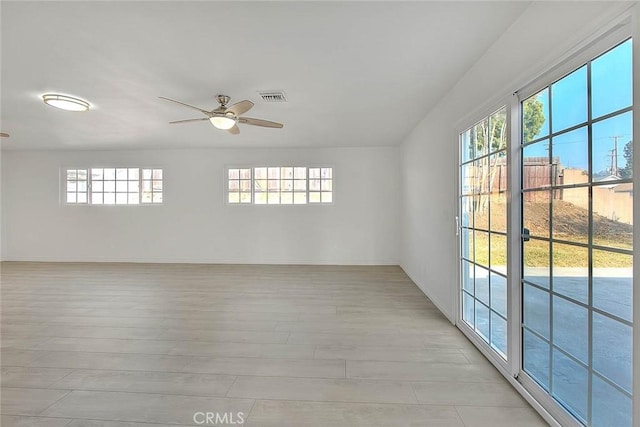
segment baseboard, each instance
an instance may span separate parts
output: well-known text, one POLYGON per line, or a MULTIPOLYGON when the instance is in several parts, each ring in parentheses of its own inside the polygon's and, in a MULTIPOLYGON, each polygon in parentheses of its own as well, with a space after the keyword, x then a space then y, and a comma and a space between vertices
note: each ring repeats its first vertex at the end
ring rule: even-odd
POLYGON ((437 298, 429 294, 416 278, 412 277, 412 275, 408 273, 401 263, 399 266, 403 271, 414 283, 421 290, 425 296, 431 300, 431 301, 446 318, 454 325, 456 321, 450 310, 446 309, 444 304, 437 298))
POLYGON ((229 259, 201 259, 179 258, 107 258, 85 257, 6 257, 1 261, 6 262, 40 262, 63 263, 128 263, 151 264, 218 264, 241 265, 300 265, 353 266, 398 266, 398 261, 362 261, 338 262, 331 260, 257 260, 249 259, 245 260, 229 259))

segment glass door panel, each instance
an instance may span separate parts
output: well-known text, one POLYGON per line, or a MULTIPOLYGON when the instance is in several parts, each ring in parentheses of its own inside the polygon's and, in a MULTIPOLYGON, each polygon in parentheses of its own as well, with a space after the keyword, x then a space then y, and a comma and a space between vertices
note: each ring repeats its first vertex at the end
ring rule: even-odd
POLYGON ((503 108, 479 122, 460 135, 461 149, 460 162, 460 220, 461 316, 465 324, 485 342, 487 347, 506 360, 507 356, 507 210, 507 164, 506 160, 507 124, 506 108, 503 108))
POLYGON ((632 426, 632 371, 633 199, 632 166, 633 150, 631 88, 631 40, 627 40, 535 94, 522 102, 522 159, 521 201, 522 205, 522 370, 562 407, 585 426, 632 426))

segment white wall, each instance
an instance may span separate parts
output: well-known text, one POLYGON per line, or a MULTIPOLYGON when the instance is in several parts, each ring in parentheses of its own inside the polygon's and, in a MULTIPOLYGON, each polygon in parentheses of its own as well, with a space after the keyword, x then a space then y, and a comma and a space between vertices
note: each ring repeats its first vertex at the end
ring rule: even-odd
POLYGON ((4 261, 5 257, 5 249, 4 228, 5 230, 4 221, 4 217, 2 213, 3 198, 2 193, 3 184, 2 175, 2 151, 0 146, 0 261, 4 261))
POLYGON ((403 196, 402 221, 401 266, 414 281, 453 322, 455 318, 454 294, 457 287, 457 244, 454 220, 457 208, 457 187, 458 131, 457 127, 461 120, 477 114, 488 114, 499 100, 506 98, 546 70, 569 50, 589 36, 633 3, 615 4, 611 2, 534 2, 420 123, 402 144, 401 163, 403 196))
POLYGON ((3 204, 5 256, 7 260, 256 263, 365 264, 399 264, 399 147, 381 148, 307 149, 260 149, 117 151, 4 151, 2 157, 3 204), (334 167, 335 204, 331 205, 283 206, 239 206, 225 204, 225 165, 314 165, 334 167), (164 204, 160 206, 73 206, 60 203, 58 177, 62 167, 120 166, 163 167, 165 176, 164 204))

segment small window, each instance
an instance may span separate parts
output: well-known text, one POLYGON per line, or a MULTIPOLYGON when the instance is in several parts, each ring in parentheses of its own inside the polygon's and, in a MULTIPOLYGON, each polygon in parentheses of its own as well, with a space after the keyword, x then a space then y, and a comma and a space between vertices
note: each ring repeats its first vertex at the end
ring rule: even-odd
POLYGON ((66 203, 71 204, 118 205, 135 205, 143 203, 162 203, 162 169, 142 169, 142 174, 140 168, 93 168, 89 169, 67 169, 65 182, 66 188, 66 203))
POLYGON ((332 168, 309 168, 309 203, 332 203, 333 199, 332 194, 333 190, 332 179, 333 181, 332 172, 332 168))
POLYGON ((251 168, 236 168, 228 170, 228 203, 252 203, 251 178, 251 168))
POLYGON ((227 202, 231 204, 290 205, 301 205, 309 203, 333 203, 332 168, 309 168, 301 166, 289 166, 269 167, 265 166, 252 168, 228 168, 227 202))
POLYGON ((86 204, 88 200, 88 186, 87 169, 68 169, 66 172, 66 202, 72 204, 86 204))
POLYGON ((91 204, 119 205, 134 204, 140 204, 139 173, 139 168, 91 168, 91 204))
POLYGON ((155 204, 163 202, 163 173, 162 169, 142 169, 142 194, 141 203, 151 203, 155 204))

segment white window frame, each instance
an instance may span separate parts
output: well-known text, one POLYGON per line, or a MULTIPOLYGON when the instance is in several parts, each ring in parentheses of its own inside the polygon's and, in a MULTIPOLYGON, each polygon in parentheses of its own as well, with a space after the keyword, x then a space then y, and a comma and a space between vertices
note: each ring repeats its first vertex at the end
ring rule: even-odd
POLYGON ((140 168, 140 204, 147 205, 160 205, 164 203, 164 172, 163 168, 140 168), (151 201, 144 201, 145 191, 145 182, 149 183, 149 192, 151 197, 151 201), (160 184, 160 189, 156 190, 155 184, 159 182, 160 184), (150 171, 148 179, 146 172, 150 171), (159 172, 160 178, 156 177, 158 172, 159 172), (155 196, 159 194, 158 198, 155 196))
POLYGON ((328 204, 333 203, 333 168, 329 167, 307 167, 308 181, 308 204, 328 204), (311 180, 318 181, 320 185, 318 189, 312 189, 311 180), (320 198, 319 201, 312 201, 312 194, 316 195, 320 198), (311 177, 311 171, 318 170, 318 176, 311 177), (325 170, 329 170, 329 176, 325 175, 325 170), (325 197, 329 197, 330 200, 325 201, 325 197))
POLYGON ((303 166, 260 166, 252 168, 252 178, 253 204, 260 205, 301 205, 308 204, 308 168, 303 166), (267 185, 263 191, 258 191, 259 185, 258 181, 263 181, 267 185), (291 186, 289 190, 285 189, 284 181, 290 181, 291 186), (291 175, 283 177, 283 171, 289 168, 291 175), (283 203, 283 195, 290 196, 290 200, 283 203), (264 195, 264 201, 259 201, 258 195, 264 195), (296 184, 300 185, 302 182, 304 189, 296 188, 296 184), (258 170, 262 170, 266 175, 262 178, 262 173, 258 174, 258 170), (303 178, 299 177, 300 171, 303 171, 303 178))
POLYGON ((85 205, 89 204, 90 193, 89 190, 89 178, 90 170, 86 168, 65 168, 61 174, 61 196, 62 200, 65 204, 80 205, 85 205), (78 180, 78 172, 84 172, 85 176, 85 180, 78 180), (78 202, 78 194, 84 194, 85 202, 78 202), (75 171, 76 179, 69 179, 68 174, 73 171, 75 171), (83 192, 79 191, 78 187, 80 183, 84 183, 85 189, 83 192), (68 200, 70 194, 73 194, 76 201, 70 203, 68 200), (69 188, 70 184, 73 185, 74 189, 70 191, 69 188))
POLYGON ((226 196, 227 204, 253 204, 253 168, 249 167, 228 167, 226 170, 226 178, 224 182, 225 186, 223 191, 226 196), (237 195, 237 202, 231 202, 230 200, 232 194, 237 195), (243 190, 243 183, 248 183, 248 190, 243 190), (237 171, 237 178, 231 176, 233 171, 237 171), (249 178, 243 177, 243 173, 246 173, 248 170, 249 178), (237 190, 232 188, 232 183, 237 186, 237 190), (248 197, 242 197, 248 195, 248 197))
POLYGON ((261 165, 225 165, 225 175, 223 193, 225 204, 233 206, 300 206, 319 205, 326 206, 335 204, 335 168, 331 165, 324 164, 320 165, 302 165, 290 164, 278 166, 261 165), (230 202, 230 194, 236 193, 241 194, 241 192, 230 189, 231 181, 238 180, 230 177, 230 170, 251 170, 251 202, 230 202), (323 169, 329 170, 329 177, 317 179, 319 187, 317 191, 310 189, 311 183, 310 173, 311 169, 318 169, 321 175, 323 169), (293 176, 283 178, 281 174, 283 168, 293 168, 293 176), (282 185, 283 181, 293 181, 291 191, 283 191, 282 185), (258 180, 266 182, 266 191, 256 191, 258 180), (266 169, 266 178, 257 178, 256 169, 266 169), (291 203, 282 203, 282 194, 291 194, 291 203), (279 174, 277 178, 272 174, 272 178, 269 178, 269 169, 279 169, 279 174), (297 168, 304 169, 304 178, 296 178, 296 172, 297 168), (304 194, 304 203, 296 202, 296 194, 304 194), (313 202, 309 200, 312 193, 316 193, 320 200, 313 202), (329 194, 330 201, 322 201, 322 193, 329 194), (257 194, 265 195, 265 202, 258 202, 257 194), (270 192, 269 181, 279 181, 270 192), (304 190, 299 189, 301 180, 305 183, 304 190), (269 204, 270 197, 274 197, 270 200, 278 200, 269 204))
POLYGON ((110 166, 70 166, 61 168, 60 177, 60 200, 61 204, 69 206, 144 206, 160 205, 164 204, 164 169, 160 167, 110 166), (74 170, 87 171, 87 175, 86 202, 76 202, 68 201, 67 196, 68 181, 66 172, 74 170), (100 179, 94 181, 92 177, 92 171, 97 169, 108 170, 127 170, 127 179, 109 179, 108 180, 100 179), (114 203, 104 203, 104 198, 102 203, 93 203, 93 189, 98 186, 98 182, 103 186, 102 191, 98 191, 94 194, 101 194, 110 193, 114 193, 114 203), (151 201, 144 201, 143 182, 145 181, 150 182, 151 196, 151 201), (145 171, 152 171, 150 176, 154 176, 153 171, 160 171, 161 175, 161 179, 143 179, 145 171), (116 203, 116 194, 126 194, 127 199, 127 203, 116 203), (114 191, 104 192, 104 183, 114 181, 114 191), (129 179, 129 172, 137 169, 138 179, 129 179), (129 202, 130 196, 137 193, 137 202, 129 202), (154 194, 161 194, 158 201, 153 202, 154 194), (153 184, 158 181, 161 183, 158 191, 153 184), (125 183, 120 185, 120 191, 117 191, 119 183, 125 183), (137 187, 137 192, 130 189, 137 187), (129 186, 134 183, 138 185, 129 186))

